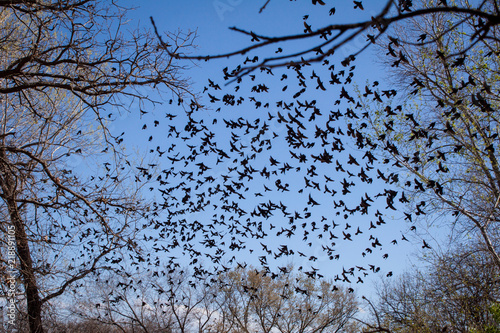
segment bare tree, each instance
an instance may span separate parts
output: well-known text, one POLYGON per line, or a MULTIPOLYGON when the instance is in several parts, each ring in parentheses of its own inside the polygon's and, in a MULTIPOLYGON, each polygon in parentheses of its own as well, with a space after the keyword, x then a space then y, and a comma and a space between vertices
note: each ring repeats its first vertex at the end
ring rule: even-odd
MULTIPOLYGON (((0 61, 1 126, 0 135, 0 181, 3 223, 0 227, 4 235, 2 241, 7 242, 9 226, 15 227, 16 264, 10 266, 18 270, 22 283, 22 292, 27 303, 27 317, 31 332, 43 332, 42 318, 43 306, 81 284, 81 280, 100 271, 125 270, 121 264, 125 250, 140 258, 142 251, 135 237, 142 224, 137 224, 150 213, 149 203, 141 198, 140 189, 143 184, 120 144, 123 139, 110 131, 110 124, 119 112, 128 112, 126 105, 135 98, 141 105, 150 99, 137 88, 150 87, 165 92, 171 92, 180 98, 190 94, 188 82, 181 77, 183 67, 176 65, 148 31, 138 29, 130 34, 122 31, 126 10, 113 3, 86 0, 64 1, 0 1, 2 31, 0 46, 10 52, 3 52, 0 61), (70 157, 78 155, 86 159, 87 167, 72 168, 70 157)), ((191 45, 193 35, 171 35, 172 49, 180 50, 191 45)), ((1 260, 8 264, 9 257, 5 245, 1 260)))
POLYGON ((319 282, 301 275, 288 273, 272 277, 252 269, 238 268, 204 280, 192 280, 186 269, 160 278, 147 277, 143 274, 132 277, 140 282, 137 288, 128 283, 110 279, 107 283, 99 282, 91 296, 82 294, 75 299, 73 313, 81 322, 126 332, 138 331, 143 332, 215 332, 219 333, 252 332, 355 332, 360 330, 353 318, 358 310, 355 295, 344 288, 335 287, 330 283, 325 281, 319 282))
POLYGON ((108 280, 91 283, 92 294, 82 293, 76 296, 73 304, 70 308, 70 319, 110 329, 116 329, 122 332, 131 332, 135 331, 146 332, 209 332, 212 324, 219 313, 219 308, 215 300, 216 287, 206 281, 196 280, 196 283, 191 282, 191 275, 187 270, 173 272, 160 278, 154 277, 146 272, 128 277, 120 277, 116 275, 111 275, 108 280))
MULTIPOLYGON (((499 129, 497 112, 498 102, 498 42, 495 38, 484 38, 471 45, 466 45, 477 33, 477 26, 481 20, 465 14, 438 13, 425 17, 417 17, 403 26, 395 27, 395 39, 386 41, 381 48, 394 56, 386 61, 393 66, 392 78, 405 93, 403 98, 393 98, 373 104, 365 92, 362 104, 369 110, 371 127, 363 132, 385 149, 385 155, 409 173, 408 182, 402 186, 408 193, 415 207, 413 213, 422 216, 424 211, 437 213, 455 234, 479 237, 499 268, 500 264, 497 227, 500 199, 500 172, 497 153, 499 129), (430 40, 422 46, 409 41, 423 39, 430 40), (461 30, 449 30, 460 22, 461 30), (467 47, 467 54, 461 53, 467 47)), ((486 3, 482 8, 494 11, 494 3, 486 3)), ((488 27, 491 34, 497 34, 497 26, 488 27)), ((432 6, 432 2, 423 1, 421 6, 432 6)))
POLYGON ((239 268, 222 275, 220 283, 222 289, 217 299, 222 312, 222 317, 225 321, 220 323, 217 331, 230 332, 272 332, 276 330, 283 333, 300 332, 321 332, 325 331, 340 332, 347 328, 353 317, 358 311, 357 301, 353 293, 342 287, 337 287, 327 281, 318 281, 303 274, 292 272, 292 268, 288 267, 286 271, 276 276, 252 269, 245 269, 239 268))
POLYGON ((469 332, 474 331, 481 332, 490 325, 494 324, 494 317, 488 309, 498 301, 499 293, 498 268, 492 264, 492 260, 485 252, 475 249, 455 249, 444 255, 435 257, 429 260, 429 266, 425 269, 416 269, 401 276, 393 282, 385 281, 379 290, 379 298, 378 305, 373 308, 383 325, 372 323, 371 327, 382 326, 394 332, 435 332, 445 330, 455 332, 469 332))

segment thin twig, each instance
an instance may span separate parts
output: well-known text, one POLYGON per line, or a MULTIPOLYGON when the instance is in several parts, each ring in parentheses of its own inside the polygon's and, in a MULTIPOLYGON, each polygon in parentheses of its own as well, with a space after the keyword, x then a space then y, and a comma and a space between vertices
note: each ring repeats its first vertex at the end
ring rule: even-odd
POLYGON ((260 8, 259 13, 259 14, 263 12, 263 11, 266 7, 267 5, 270 1, 271 0, 267 0, 264 5, 260 8))

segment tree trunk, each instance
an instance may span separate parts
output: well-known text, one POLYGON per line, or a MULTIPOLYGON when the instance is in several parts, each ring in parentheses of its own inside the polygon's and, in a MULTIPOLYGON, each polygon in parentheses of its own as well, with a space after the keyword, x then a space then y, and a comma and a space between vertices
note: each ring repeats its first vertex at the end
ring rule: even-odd
POLYGON ((8 208, 12 224, 15 226, 15 233, 16 243, 19 261, 24 284, 27 302, 27 309, 30 332, 33 333, 43 333, 44 331, 42 325, 41 314, 42 316, 42 303, 40 297, 35 275, 28 242, 25 227, 18 211, 16 202, 10 198, 8 201, 8 208))
MULTIPOLYGON (((2 191, 2 196, 7 205, 8 210, 11 222, 15 229, 15 235, 17 252, 27 301, 27 308, 29 327, 31 333, 43 333, 42 318, 42 304, 38 289, 26 231, 24 223, 22 219, 15 199, 17 195, 16 181, 8 168, 3 165, 1 167, 0 183, 2 191)), ((6 157, 4 151, 0 151, 1 156, 5 161, 6 157)))

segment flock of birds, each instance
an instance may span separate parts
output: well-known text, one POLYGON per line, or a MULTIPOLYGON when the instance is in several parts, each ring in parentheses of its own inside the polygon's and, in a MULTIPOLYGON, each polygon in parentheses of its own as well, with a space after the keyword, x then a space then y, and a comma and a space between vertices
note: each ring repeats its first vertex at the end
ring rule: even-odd
MULTIPOLYGON (((441 138, 454 130, 454 121, 460 117, 459 109, 439 101, 436 110, 442 114, 442 122, 425 123, 402 105, 394 105, 398 93, 394 88, 385 89, 376 80, 356 92, 351 88, 356 70, 354 58, 337 65, 325 58, 319 67, 304 62, 291 64, 283 69, 261 68, 243 77, 238 76, 243 67, 258 63, 259 57, 248 57, 233 70, 224 68, 220 79, 209 79, 203 91, 206 109, 195 103, 178 114, 185 101, 171 101, 162 119, 152 112, 141 111, 142 128, 149 142, 152 164, 138 166, 137 181, 150 180, 154 201, 142 241, 152 244, 154 252, 141 259, 155 264, 154 275, 167 275, 182 266, 189 266, 196 276, 214 275, 220 270, 257 263, 274 278, 287 271, 286 262, 292 259, 306 275, 312 278, 325 276, 320 267, 326 264, 337 268, 332 279, 349 283, 363 283, 366 276, 382 271, 390 277, 393 270, 379 267, 380 259, 390 259, 391 247, 408 241, 408 232, 417 235, 416 218, 426 214, 427 202, 415 199, 421 193, 443 194, 447 189, 439 181, 405 177, 402 171, 420 166, 423 162, 436 164, 435 175, 448 174, 447 158, 464 148, 456 144, 447 150, 437 149, 424 157, 419 151, 405 149, 414 142, 429 148, 438 147, 441 138), (375 128, 370 106, 380 111, 375 128), (158 260, 163 256, 169 258, 164 269, 158 260), (395 140, 396 133, 408 135, 405 140, 395 140), (389 219, 387 212, 402 217, 398 220, 389 219)), ((387 46, 387 57, 392 58, 394 68, 409 62, 397 39, 391 38, 387 46)), ((426 86, 416 77, 410 87, 413 95, 426 86)), ((487 105, 479 92, 475 97, 476 107, 487 105)), ((457 90, 476 85, 473 76, 457 90)), ((429 241, 421 238, 421 249, 431 249, 429 241)), ((459 67, 464 63, 461 55, 450 66, 459 67)), ((304 16, 305 32, 312 29, 304 16)), ((362 2, 353 1, 357 9, 363 9, 362 2)))
MULTIPOLYGON (((207 274, 207 267, 201 257, 227 269, 234 260, 242 265, 240 258, 249 257, 234 255, 225 263, 225 254, 247 248, 250 255, 255 251, 262 266, 269 270, 268 256, 274 259, 296 255, 314 262, 318 257, 307 254, 307 248, 315 247, 320 239, 322 248, 330 260, 340 259, 341 253, 335 249, 338 242, 351 242, 357 237, 371 233, 386 222, 382 213, 377 210, 373 219, 367 219, 353 227, 349 217, 355 214, 368 215, 371 207, 377 199, 383 198, 387 209, 396 210, 395 204, 409 202, 404 193, 389 188, 371 195, 366 191, 354 198, 359 191, 354 189, 357 184, 373 184, 374 178, 389 184, 398 183, 398 173, 381 171, 376 165, 377 159, 371 150, 376 144, 365 141, 360 132, 339 122, 341 111, 329 112, 325 118, 314 101, 277 102, 277 112, 264 111, 265 119, 259 117, 230 119, 221 119, 225 127, 217 126, 218 117, 209 118, 201 111, 189 112, 183 132, 174 125, 168 125, 167 141, 175 141, 165 150, 159 146, 151 150, 161 161, 162 170, 156 175, 153 168, 138 167, 141 177, 156 177, 158 184, 157 189, 161 197, 158 206, 166 210, 168 218, 160 216, 152 224, 159 227, 159 239, 149 235, 148 241, 155 241, 157 251, 174 251, 178 247, 190 256, 195 274, 207 274), (272 246, 278 237, 293 240, 289 245, 272 246), (345 146, 345 135, 355 139, 355 148, 345 146), (259 240, 248 249, 245 243, 250 239, 259 240)), ((224 100, 226 105, 231 105, 235 98, 228 94, 215 98, 221 87, 209 80, 207 95, 216 103, 224 100)), ((378 236, 371 234, 360 255, 365 256, 382 246, 378 236)), ((355 274, 351 266, 335 278, 350 282, 348 274, 355 274)), ((250 97, 256 108, 267 109, 266 104, 254 97, 250 97)), ((311 277, 322 276, 313 265, 310 270, 303 269, 311 277)), ((371 265, 369 269, 357 266, 366 275, 369 270, 376 272, 381 268, 371 265)), ((251 91, 266 91, 264 83, 253 87, 251 91)), ((399 239, 392 239, 392 245, 407 238, 402 234, 399 239)), ((358 117, 353 109, 348 113, 353 118, 358 117)), ((295 70, 301 75, 300 65, 295 70)), ((405 219, 412 220, 412 216, 408 214, 405 219)))

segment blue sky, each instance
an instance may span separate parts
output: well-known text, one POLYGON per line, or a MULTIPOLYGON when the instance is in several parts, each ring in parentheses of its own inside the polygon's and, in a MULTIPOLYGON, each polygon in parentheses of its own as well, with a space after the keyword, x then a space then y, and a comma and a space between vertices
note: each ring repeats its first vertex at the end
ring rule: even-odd
MULTIPOLYGON (((315 28, 332 23, 348 23, 367 20, 379 10, 384 1, 372 1, 366 4, 363 11, 354 9, 352 3, 347 1, 329 1, 325 6, 313 5, 308 1, 297 1, 272 0, 260 14, 259 10, 266 1, 234 0, 214 0, 160 1, 146 0, 139 3, 130 1, 130 7, 135 6, 136 10, 131 13, 140 25, 150 26, 150 15, 154 18, 160 31, 197 31, 199 37, 195 43, 198 47, 196 54, 215 54, 233 51, 238 48, 248 46, 249 39, 236 32, 228 30, 233 26, 269 36, 277 36, 303 32, 302 17, 309 14, 308 22, 315 28), (328 9, 335 6, 337 15, 332 16, 328 15, 328 9)), ((365 40, 357 40, 350 44, 347 51, 341 51, 341 56, 346 56, 352 47, 358 47, 365 40)), ((217 65, 198 63, 205 70, 216 69, 217 65)), ((302 42, 296 46, 300 48, 304 46, 302 42)))
MULTIPOLYGON (((178 1, 160 1, 144 0, 138 4, 130 2, 130 6, 138 6, 131 14, 130 28, 136 25, 151 27, 149 17, 153 16, 160 31, 197 31, 198 37, 195 42, 199 47, 193 54, 216 54, 231 51, 249 45, 249 39, 227 28, 234 26, 267 35, 280 35, 303 32, 302 18, 305 14, 309 15, 308 23, 317 28, 325 24, 358 21, 370 18, 384 1, 372 1, 366 4, 364 11, 355 10, 350 2, 328 1, 326 6, 314 6, 308 1, 296 2, 272 0, 260 15, 258 11, 265 1, 235 0, 205 1, 200 0, 178 1), (329 16, 326 8, 336 7, 337 15, 329 16)), ((296 256, 279 261, 276 266, 292 262, 297 267, 310 265, 321 269, 323 275, 333 278, 343 267, 375 265, 381 267, 381 274, 368 276, 363 285, 352 283, 363 293, 372 293, 370 282, 392 270, 396 274, 406 268, 407 258, 413 251, 409 243, 400 241, 402 232, 406 232, 409 227, 403 220, 400 212, 388 212, 385 218, 389 222, 375 230, 375 236, 383 242, 384 246, 375 250, 372 255, 362 258, 360 248, 370 244, 366 230, 370 222, 377 221, 373 216, 350 219, 343 219, 341 214, 333 219, 343 230, 347 223, 353 226, 352 233, 359 225, 365 233, 358 242, 339 241, 336 250, 342 257, 338 260, 329 260, 321 247, 329 244, 328 240, 311 237, 307 242, 302 241, 300 231, 297 237, 290 239, 272 236, 266 240, 248 240, 246 247, 256 250, 251 253, 240 251, 234 253, 237 261, 258 264, 261 241, 276 249, 282 244, 288 244, 290 248, 306 253, 306 258, 296 256), (312 264, 306 259, 313 255, 319 259, 312 264), (389 254, 387 261, 380 258, 384 252, 389 254), (397 246, 389 244, 393 238, 399 241, 397 246), (304 245, 310 241, 314 242, 311 247, 304 245)), ((152 117, 172 109, 169 104, 158 105, 144 118, 134 115, 124 117, 123 122, 140 133, 132 138, 144 152, 158 145, 165 147, 172 143, 163 136, 169 124, 182 125, 182 116, 177 117, 172 124, 162 121, 158 128, 151 126, 152 117), (142 123, 149 122, 148 131, 140 131, 142 123), (148 143, 148 136, 154 136, 153 141, 148 143)), ((215 133, 220 147, 226 147, 230 132, 221 125, 223 118, 247 117, 251 119, 267 118, 267 112, 274 114, 279 111, 271 104, 280 99, 275 94, 281 90, 273 89, 273 96, 267 96, 272 108, 263 111, 255 109, 248 105, 235 108, 222 108, 221 112, 215 112, 214 108, 222 106, 210 104, 206 95, 202 97, 202 103, 208 107, 198 116, 208 124, 217 118, 219 125, 210 127, 215 133)), ((234 91, 234 85, 224 86, 221 73, 223 67, 238 64, 243 58, 236 58, 197 63, 184 73, 192 79, 194 90, 200 93, 210 78, 221 85, 223 91, 218 93, 220 98, 224 92, 234 91)), ((368 49, 357 61, 355 81, 362 88, 367 80, 383 78, 384 70, 374 59, 377 54, 368 49)), ((251 198, 249 194, 241 204, 250 210, 258 204, 267 200, 279 200, 291 207, 304 207, 304 198, 307 194, 299 196, 293 192, 275 194, 269 198, 251 198)), ((317 99, 322 110, 332 109, 333 100, 338 98, 338 90, 330 89, 325 93, 310 90, 304 99, 317 99)), ((318 217, 327 216, 331 221, 331 199, 318 193, 312 196, 322 204, 313 211, 318 217)), ((359 38, 345 48, 340 50, 333 59, 339 62, 354 49, 363 45, 365 39, 359 38)), ((289 148, 283 144, 272 149, 273 157, 279 160, 287 158, 289 148)), ((356 201, 367 191, 381 189, 383 184, 359 188, 349 198, 356 201)), ((304 174, 297 172, 297 176, 291 175, 287 178, 292 187, 301 188, 304 174)), ((217 165, 206 163, 214 168, 207 173, 216 177, 224 174, 228 165, 217 165)), ((203 221, 209 219, 208 211, 185 217, 191 221, 203 221)), ((356 156, 355 146, 351 146, 338 160, 346 162, 348 152, 356 156)), ((249 192, 257 191, 266 183, 253 181, 249 192)), ((271 125, 278 135, 287 130, 278 124, 271 125)), ((265 154, 255 165, 265 166, 269 159, 265 154)), ((266 222, 279 226, 286 222, 277 218, 266 222)), ((301 43, 290 46, 285 52, 305 46, 301 43)), ((282 96, 289 100, 292 93, 290 87, 282 96)), ((160 165, 171 166, 168 160, 159 160, 160 165)), ((184 152, 179 141, 174 151, 184 152)), ((320 165, 319 170, 327 175, 329 171, 320 165)), ((277 86, 276 80, 268 82, 271 88, 277 86)), ((284 71, 276 70, 275 76, 279 78, 284 71)), ((275 48, 263 50, 264 55, 272 52, 275 48)), ((242 91, 252 83, 242 83, 242 91)), ((385 207, 371 207, 383 211, 385 207)), ((420 243, 415 243, 416 250, 420 247, 420 243)), ((321 68, 317 66, 313 68, 319 72, 321 68)))

